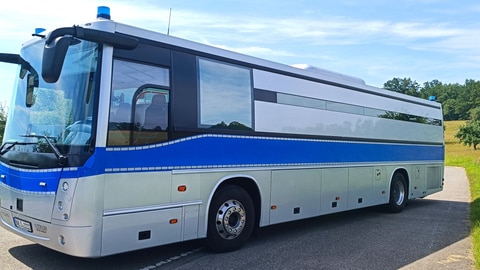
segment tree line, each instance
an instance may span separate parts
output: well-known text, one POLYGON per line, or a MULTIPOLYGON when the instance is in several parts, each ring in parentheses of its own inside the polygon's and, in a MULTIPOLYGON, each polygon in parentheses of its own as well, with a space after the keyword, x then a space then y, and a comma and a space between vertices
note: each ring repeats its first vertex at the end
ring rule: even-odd
POLYGON ((441 103, 443 108, 444 121, 459 120, 471 120, 471 110, 480 107, 480 81, 478 81, 467 79, 464 84, 454 83, 445 84, 437 80, 426 82, 421 85, 415 81, 413 81, 409 78, 394 78, 383 85, 385 89, 409 95, 427 99, 431 96, 435 96, 437 102, 441 103))
POLYGON ((458 120, 467 120, 466 124, 460 127, 455 136, 465 145, 472 146, 475 151, 480 143, 480 81, 467 79, 463 85, 458 83, 452 84, 444 84, 437 80, 426 82, 421 85, 415 81, 413 81, 409 78, 394 78, 383 85, 385 89, 401 93, 426 99, 432 96, 436 96, 436 101, 442 104, 443 110, 443 117, 445 121, 458 120))

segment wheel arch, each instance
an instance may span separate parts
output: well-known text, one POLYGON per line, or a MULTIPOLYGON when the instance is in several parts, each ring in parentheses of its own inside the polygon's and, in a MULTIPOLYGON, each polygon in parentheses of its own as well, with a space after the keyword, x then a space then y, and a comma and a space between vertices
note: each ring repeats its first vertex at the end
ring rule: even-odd
POLYGON ((233 185, 238 186, 244 189, 249 195, 253 202, 254 206, 255 213, 254 232, 258 229, 260 223, 261 211, 261 196, 257 181, 254 177, 247 175, 230 175, 219 180, 217 184, 213 189, 210 195, 207 208, 205 213, 209 213, 212 200, 215 195, 224 187, 229 185, 233 185))

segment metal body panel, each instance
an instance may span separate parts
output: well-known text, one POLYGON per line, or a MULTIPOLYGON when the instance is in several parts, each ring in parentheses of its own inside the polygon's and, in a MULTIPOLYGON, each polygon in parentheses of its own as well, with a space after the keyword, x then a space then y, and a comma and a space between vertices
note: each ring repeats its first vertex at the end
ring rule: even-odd
POLYGON ((255 115, 256 131, 267 132, 274 132, 296 134, 303 134, 367 139, 388 140, 398 140, 416 142, 430 142, 443 143, 443 127, 409 122, 378 118, 310 108, 256 101, 255 102, 255 115), (403 131, 411 129, 416 131, 408 134, 403 131))
POLYGON ((128 251, 155 246, 170 243, 181 241, 181 237, 183 220, 178 218, 182 217, 182 208, 171 209, 134 213, 104 217, 102 233, 102 256, 128 251), (179 222, 174 224, 169 223, 171 219, 179 219, 179 222))
POLYGON ((413 169, 411 181, 411 186, 409 196, 414 197, 423 197, 426 191, 426 183, 425 178, 426 180, 425 173, 425 167, 423 166, 413 166, 413 169))
POLYGON ((348 168, 335 168, 327 170, 322 170, 322 179, 321 202, 321 213, 326 214, 348 210, 348 168))
MULTIPOLYGON (((96 145, 99 147, 105 147, 107 141, 108 117, 99 117, 97 120, 97 130, 96 139, 97 137, 96 145)), ((102 78, 100 81, 100 89, 111 89, 111 80, 112 73, 110 72, 113 68, 113 61, 102 61, 101 65, 101 69, 109 72, 102 72, 102 78)), ((110 91, 100 91, 99 98, 98 115, 109 115, 110 91)), ((108 46, 104 46, 103 53, 103 59, 112 59, 113 52, 113 48, 108 46)))
POLYGON ((43 221, 50 222, 52 217, 52 210, 54 203, 55 198, 55 194, 49 193, 40 193, 34 194, 22 191, 23 190, 14 189, 5 184, 0 183, 0 207, 3 208, 18 211, 25 215, 33 217, 43 221), (22 208, 21 212, 18 208, 19 207, 18 203, 20 199, 22 202, 22 208))
POLYGON ((347 201, 348 209, 354 209, 384 203, 386 198, 384 196, 383 200, 374 200, 380 196, 384 190, 374 190, 373 186, 374 180, 374 167, 357 167, 355 168, 349 168, 348 175, 348 196, 347 201))
POLYGON ((171 202, 171 190, 170 192, 171 183, 170 172, 141 172, 137 173, 121 173, 105 174, 104 210, 108 210, 124 208, 129 208, 142 207, 152 205, 156 205, 167 204, 171 202))
POLYGON ((304 170, 278 170, 272 171, 271 198, 271 205, 275 205, 275 209, 270 210, 270 224, 274 224, 297 219, 312 217, 320 214, 320 192, 322 188, 322 174, 320 169, 306 169, 304 170))
POLYGON ((413 113, 427 117, 434 117, 442 120, 442 115, 439 109, 441 104, 408 96, 399 96, 394 92, 379 88, 374 91, 370 88, 365 86, 354 90, 347 88, 289 76, 284 75, 271 72, 254 69, 253 71, 255 88, 274 91, 289 94, 327 100, 385 110, 389 110, 401 113, 413 113))

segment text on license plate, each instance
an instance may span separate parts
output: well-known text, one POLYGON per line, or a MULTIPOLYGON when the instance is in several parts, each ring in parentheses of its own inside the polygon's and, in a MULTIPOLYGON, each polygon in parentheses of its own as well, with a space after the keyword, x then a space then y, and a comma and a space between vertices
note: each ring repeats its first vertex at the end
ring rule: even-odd
POLYGON ((23 230, 30 232, 32 232, 32 226, 30 222, 26 221, 16 218, 14 218, 14 220, 15 226, 23 230))

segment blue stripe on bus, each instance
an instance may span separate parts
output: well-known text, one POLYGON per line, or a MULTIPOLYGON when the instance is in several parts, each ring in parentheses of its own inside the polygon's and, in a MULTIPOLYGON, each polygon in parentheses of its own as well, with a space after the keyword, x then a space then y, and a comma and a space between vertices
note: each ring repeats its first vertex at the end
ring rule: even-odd
POLYGON ((189 167, 198 168, 206 167, 262 166, 300 164, 364 163, 407 162, 440 161, 444 160, 444 146, 437 145, 390 144, 309 140, 224 136, 200 136, 174 143, 163 144, 153 148, 139 151, 126 148, 119 148, 97 154, 105 157, 105 168, 118 168, 160 167, 176 168, 189 167))
POLYGON ((8 166, 4 166, 6 165, 2 163, 0 165, 0 172, 2 176, 0 180, 0 183, 14 189, 28 192, 47 193, 56 192, 61 173, 61 169, 43 170, 23 170, 8 166))
POLYGON ((444 147, 440 145, 422 145, 346 142, 321 140, 265 138, 254 137, 203 135, 148 147, 126 148, 97 148, 94 154, 82 168, 71 169, 35 170, 18 170, 12 167, 0 166, 0 172, 8 177, 0 179, 0 182, 15 189, 30 192, 55 192, 60 178, 72 178, 102 174, 106 172, 118 172, 164 170, 200 168, 219 168, 277 166, 313 166, 337 164, 387 163, 410 162, 418 163, 431 162, 442 162, 444 158, 444 147), (42 186, 38 185, 40 181, 46 184, 42 186))

